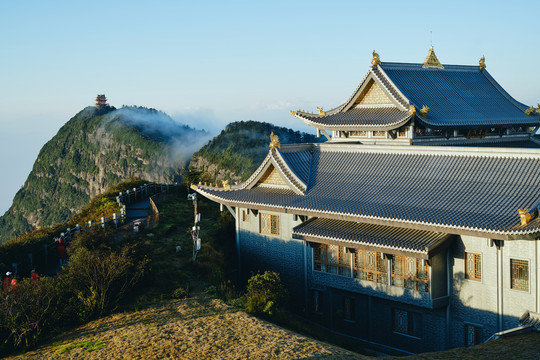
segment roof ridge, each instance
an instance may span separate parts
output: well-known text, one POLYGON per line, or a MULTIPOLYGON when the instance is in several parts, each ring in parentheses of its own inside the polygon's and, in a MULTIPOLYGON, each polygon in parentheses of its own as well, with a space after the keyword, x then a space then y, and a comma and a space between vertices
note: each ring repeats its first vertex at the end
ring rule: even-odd
POLYGON ((479 147, 461 146, 427 146, 417 145, 413 146, 407 145, 369 145, 365 144, 354 146, 349 144, 333 143, 323 143, 319 144, 313 144, 318 151, 364 152, 379 153, 394 153, 408 155, 456 156, 477 157, 520 158, 540 158, 540 149, 522 148, 479 147))

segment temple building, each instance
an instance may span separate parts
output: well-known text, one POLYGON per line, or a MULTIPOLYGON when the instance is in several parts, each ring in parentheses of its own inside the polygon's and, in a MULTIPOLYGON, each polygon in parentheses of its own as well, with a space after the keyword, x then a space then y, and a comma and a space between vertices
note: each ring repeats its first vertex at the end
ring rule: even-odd
POLYGON ((328 138, 326 143, 282 145, 273 135, 268 155, 251 177, 241 184, 219 187, 192 185, 193 190, 228 209, 235 216, 239 272, 247 277, 253 271, 270 269, 279 272, 290 291, 292 302, 303 315, 335 332, 347 335, 384 352, 403 354, 433 351, 478 344, 496 333, 516 327, 522 314, 540 312, 539 268, 540 264, 540 142, 535 134, 540 124, 540 109, 518 103, 486 72, 484 59, 476 66, 442 65, 431 47, 425 61, 419 64, 383 63, 375 52, 367 75, 349 99, 334 110, 316 112, 292 111, 292 115, 315 127, 318 133, 328 138))
POLYGON ((96 98, 95 103, 96 108, 100 109, 101 108, 107 107, 110 105, 107 103, 107 99, 105 95, 103 94, 98 94, 96 98))

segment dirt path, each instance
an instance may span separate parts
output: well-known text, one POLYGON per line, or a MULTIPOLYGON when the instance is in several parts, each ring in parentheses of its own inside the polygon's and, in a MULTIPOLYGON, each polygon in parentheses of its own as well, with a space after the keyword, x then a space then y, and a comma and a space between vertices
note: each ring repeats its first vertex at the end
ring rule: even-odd
POLYGON ((299 335, 236 310, 217 299, 210 299, 204 294, 185 300, 170 301, 133 313, 117 314, 89 323, 61 336, 54 343, 11 359, 71 359, 75 358, 94 359, 330 359, 370 359, 346 350, 299 335))

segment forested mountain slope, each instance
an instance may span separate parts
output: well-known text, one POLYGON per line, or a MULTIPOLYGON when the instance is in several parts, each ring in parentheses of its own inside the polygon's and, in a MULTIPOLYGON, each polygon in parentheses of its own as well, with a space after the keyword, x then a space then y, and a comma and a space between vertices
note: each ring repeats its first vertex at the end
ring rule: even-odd
POLYGON ((52 139, 43 146, 24 185, 16 194, 11 207, 0 219, 0 243, 34 228, 66 221, 93 197, 113 185, 127 178, 138 177, 157 182, 173 182, 185 167, 192 153, 208 140, 208 134, 178 123, 165 114, 156 110, 140 107, 106 108, 87 107, 78 113, 64 125, 52 139))
POLYGON ((228 179, 232 185, 235 181, 242 181, 248 178, 256 169, 267 155, 271 132, 278 135, 281 144, 302 143, 311 143, 323 141, 323 138, 317 138, 316 136, 263 122, 251 121, 241 121, 231 123, 217 136, 193 155, 189 168, 200 174, 196 177, 203 182, 220 182, 228 179))

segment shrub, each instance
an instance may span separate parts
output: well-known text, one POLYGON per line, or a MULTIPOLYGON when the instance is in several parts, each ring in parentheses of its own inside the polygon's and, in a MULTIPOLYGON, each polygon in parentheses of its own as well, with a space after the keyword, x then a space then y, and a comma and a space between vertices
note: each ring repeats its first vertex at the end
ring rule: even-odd
POLYGON ((258 274, 251 277, 248 281, 245 298, 246 300, 246 311, 250 313, 268 314, 272 315, 274 309, 281 307, 286 299, 287 295, 286 290, 282 284, 278 273, 270 271, 267 271, 262 274, 258 274))
POLYGON ((189 284, 188 284, 184 287, 180 287, 174 290, 172 294, 172 297, 176 299, 185 299, 189 297, 189 284))
POLYGON ((32 346, 38 341, 42 333, 69 316, 65 311, 66 307, 64 303, 66 297, 62 288, 57 279, 42 277, 38 282, 34 282, 29 279, 25 279, 19 282, 17 290, 6 296, 1 296, 0 301, 0 326, 6 330, 7 339, 3 339, 6 343, 10 343, 15 348, 32 346))
POLYGON ((144 273, 148 260, 144 259, 137 261, 129 254, 129 250, 127 246, 120 252, 91 251, 83 247, 77 249, 71 258, 64 275, 69 287, 76 295, 81 305, 79 316, 84 320, 97 316, 103 315, 109 311, 114 310, 127 291, 133 287, 144 273))

